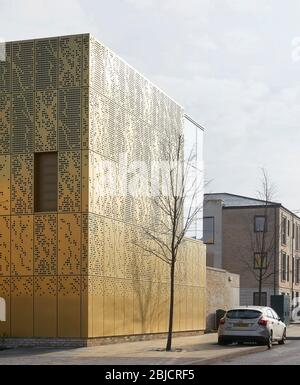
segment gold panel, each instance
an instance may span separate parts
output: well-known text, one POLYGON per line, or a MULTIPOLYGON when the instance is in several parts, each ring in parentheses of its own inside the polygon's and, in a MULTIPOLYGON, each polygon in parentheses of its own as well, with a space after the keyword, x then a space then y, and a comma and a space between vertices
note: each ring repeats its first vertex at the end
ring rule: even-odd
POLYGON ((33 337, 34 333, 33 332, 33 277, 18 277, 11 279, 11 332, 13 337, 33 337))
POLYGON ((81 180, 82 178, 81 187, 82 185, 81 192, 81 204, 82 212, 89 212, 89 151, 82 151, 81 154, 81 180))
POLYGON ((6 322, 0 322, 0 337, 9 337, 11 334, 11 325, 10 306, 11 302, 10 287, 10 278, 5 277, 7 278, 0 277, 0 297, 4 299, 6 303, 6 322))
POLYGON ((48 215, 36 215, 34 219, 34 233, 35 237, 34 250, 34 269, 35 275, 57 275, 57 215, 53 214, 48 215))
POLYGON ((90 125, 89 116, 89 88, 82 88, 81 91, 81 115, 82 113, 81 120, 81 139, 82 143, 81 148, 84 149, 88 150, 89 148, 89 134, 90 136, 89 129, 90 125))
POLYGON ((35 277, 34 280, 34 337, 57 337, 57 277, 35 277))
POLYGON ((83 35, 82 41, 83 39, 83 45, 82 49, 83 51, 82 78, 82 86, 86 86, 87 87, 91 84, 89 83, 90 67, 90 35, 88 34, 84 35, 83 35))
POLYGON ((201 289, 198 287, 193 287, 193 330, 200 330, 201 328, 201 301, 204 299, 202 298, 201 297, 201 289))
POLYGON ((141 281, 133 280, 134 298, 134 334, 141 334, 150 333, 150 327, 151 323, 150 316, 151 289, 151 283, 146 281, 141 281))
POLYGON ((81 223, 81 231, 82 229, 81 238, 81 274, 84 275, 89 275, 89 265, 88 267, 89 261, 89 214, 82 214, 81 223))
POLYGON ((114 241, 115 265, 115 277, 118 278, 124 278, 126 277, 125 272, 125 267, 124 250, 126 246, 126 242, 125 237, 126 236, 124 223, 115 221, 114 225, 115 229, 114 237, 114 241))
MULTIPOLYGON (((92 310, 93 330, 93 337, 100 337, 104 336, 104 279, 99 277, 92 277, 92 283, 93 289, 92 293, 93 297, 92 304, 92 310)), ((114 298, 109 298, 112 300, 114 298)), ((106 318, 106 312, 105 315, 106 318)))
POLYGON ((54 38, 50 39, 46 39, 38 40, 35 43, 35 54, 36 88, 38 90, 42 90, 52 88, 56 89, 58 84, 57 85, 58 77, 58 38, 54 38))
POLYGON ((78 152, 59 152, 59 177, 58 184, 59 196, 58 198, 59 212, 81 212, 81 154, 78 150, 78 152))
POLYGON ((34 178, 33 171, 34 169, 33 154, 24 154, 20 155, 13 155, 11 158, 11 210, 12 214, 32 214, 33 210, 33 188, 34 178))
POLYGON ((66 87, 81 87, 82 65, 82 36, 71 36, 69 37, 61 37, 59 40, 59 88, 66 87))
POLYGON ((57 91, 36 91, 35 108, 35 152, 44 152, 57 151, 57 91))
POLYGON ((29 92, 27 93, 22 93, 18 94, 16 93, 12 95, 12 114, 11 137, 11 153, 25 153, 34 152, 34 92, 29 92))
POLYGON ((0 216, 0 276, 4 276, 9 277, 10 275, 10 249, 11 245, 10 240, 10 217, 8 216, 0 216))
POLYGON ((174 307, 173 330, 175 331, 180 331, 180 291, 180 285, 179 287, 176 283, 175 287, 174 300, 174 307))
POLYGON ((124 333, 125 327, 125 309, 126 305, 125 300, 125 287, 124 280, 120 279, 116 279, 115 282, 115 299, 114 303, 115 311, 114 309, 115 319, 115 333, 114 333, 116 336, 121 335, 119 336, 126 334, 124 333))
POLYGON ((8 155, 0 155, 0 215, 10 215, 10 156, 8 155))
POLYGON ((160 284, 159 287, 159 297, 158 318, 158 330, 160 333, 164 333, 168 330, 169 318, 169 294, 170 290, 168 284, 160 284))
POLYGON ((92 277, 82 276, 81 279, 81 338, 86 338, 93 337, 93 286, 92 277))
POLYGON ((28 41, 16 42, 12 43, 12 82, 13 86, 12 88, 13 92, 23 92, 31 90, 34 88, 34 41, 28 41))
POLYGON ((115 277, 115 265, 114 244, 114 232, 115 234, 114 224, 112 220, 105 218, 104 221, 104 232, 103 236, 104 246, 104 276, 107 277, 115 277))
POLYGON ((189 286, 187 288, 187 303, 186 326, 187 330, 193 330, 193 287, 189 286))
POLYGON ((187 286, 179 286, 180 304, 179 302, 180 312, 180 331, 187 330, 187 290, 187 286))
POLYGON ((69 277, 66 276, 58 278, 58 337, 80 337, 81 331, 81 325, 80 321, 81 313, 81 281, 80 277, 69 277))
POLYGON ((59 214, 58 217, 58 275, 81 275, 81 214, 59 214))
POLYGON ((114 332, 115 312, 115 308, 114 304, 115 300, 115 280, 111 278, 104 278, 103 285, 104 283, 104 294, 103 309, 104 315, 103 328, 103 332, 104 336, 114 336, 114 332))
POLYGON ((10 152, 10 137, 11 131, 10 133, 11 127, 11 96, 8 94, 1 94, 1 90, 0 93, 0 139, 1 137, 0 144, 0 154, 9 154, 10 152))
POLYGON ((124 334, 127 335, 133 335, 134 333, 134 286, 132 281, 130 280, 124 280, 124 299, 125 303, 124 316, 124 334))
POLYGON ((100 276, 104 276, 104 264, 105 248, 104 235, 105 237, 104 230, 104 218, 94 214, 89 214, 89 256, 88 267, 90 275, 100 276))
POLYGON ((11 219, 11 272, 12 276, 33 276, 33 216, 12 216, 11 219))
POLYGON ((150 332, 153 333, 158 333, 159 329, 159 323, 158 325, 159 320, 158 316, 159 300, 159 283, 155 283, 156 282, 150 282, 151 287, 150 306, 149 314, 150 324, 150 332))

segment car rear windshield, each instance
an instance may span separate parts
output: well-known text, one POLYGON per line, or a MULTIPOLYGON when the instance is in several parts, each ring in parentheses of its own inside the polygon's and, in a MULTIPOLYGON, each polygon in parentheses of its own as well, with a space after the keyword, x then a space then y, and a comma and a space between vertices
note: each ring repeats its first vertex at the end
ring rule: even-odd
POLYGON ((259 318, 262 314, 260 311, 243 309, 241 310, 232 310, 227 312, 227 318, 230 319, 254 319, 259 318))

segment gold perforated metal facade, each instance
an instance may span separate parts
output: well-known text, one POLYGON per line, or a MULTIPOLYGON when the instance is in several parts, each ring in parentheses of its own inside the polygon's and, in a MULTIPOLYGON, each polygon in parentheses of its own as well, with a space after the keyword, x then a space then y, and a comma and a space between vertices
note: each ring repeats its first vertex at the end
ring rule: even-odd
MULTIPOLYGON (((6 43, 6 61, 0 63, 0 296, 7 301, 7 321, 0 324, 0 336, 23 337, 83 338, 167 332, 169 279, 167 265, 153 257, 144 258, 134 247, 132 240, 143 236, 142 228, 155 219, 155 209, 150 198, 102 197, 97 186, 103 182, 98 163, 106 159, 116 163, 116 169, 120 168, 119 155, 128 153, 128 161, 143 160, 150 166, 150 162, 161 158, 161 145, 166 137, 182 130, 183 109, 90 35, 72 36, 6 43), (58 202, 57 213, 34 213, 34 153, 58 152, 58 202)), ((205 329, 205 259, 202 243, 188 240, 177 265, 176 282, 175 331, 200 330, 205 329)))

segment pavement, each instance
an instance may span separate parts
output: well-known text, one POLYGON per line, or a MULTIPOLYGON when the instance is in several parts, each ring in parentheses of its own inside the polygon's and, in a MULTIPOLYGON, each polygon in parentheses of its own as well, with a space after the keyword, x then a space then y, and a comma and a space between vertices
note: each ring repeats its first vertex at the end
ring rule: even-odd
POLYGON ((0 365, 110 365, 210 365, 220 363, 225 363, 230 364, 236 360, 247 360, 245 356, 250 354, 254 357, 259 357, 257 353, 264 354, 270 358, 272 354, 276 355, 276 350, 280 356, 293 343, 298 344, 300 350, 300 325, 294 325, 288 328, 288 336, 290 339, 285 347, 278 347, 274 345, 274 351, 269 352, 265 346, 240 345, 224 346, 218 346, 217 341, 217 334, 207 334, 202 336, 178 337, 173 339, 173 352, 167 352, 164 351, 166 341, 164 339, 147 341, 122 343, 118 344, 85 348, 71 349, 23 348, 0 351, 0 365))
MULTIPOLYGON (((262 353, 267 354, 270 358, 270 353, 265 346, 240 345, 224 346, 218 346, 217 341, 217 334, 207 334, 202 336, 178 337, 173 339, 173 352, 164 352, 166 340, 159 340, 132 342, 102 346, 74 349, 23 348, 0 351, 0 365, 108 365, 207 365, 225 362, 229 363, 236 358, 243 361, 244 356, 255 353, 262 353)), ((288 337, 296 342, 300 335, 300 325, 294 325, 288 328, 288 337)), ((291 342, 289 340, 286 350, 291 342)), ((280 352, 283 352, 282 346, 280 352)))

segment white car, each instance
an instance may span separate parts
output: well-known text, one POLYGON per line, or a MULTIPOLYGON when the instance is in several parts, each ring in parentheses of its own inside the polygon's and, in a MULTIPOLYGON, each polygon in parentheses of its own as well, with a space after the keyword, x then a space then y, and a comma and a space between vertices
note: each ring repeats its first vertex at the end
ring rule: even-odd
POLYGON ((266 345, 271 349, 273 341, 278 341, 279 344, 284 344, 286 340, 286 326, 280 319, 276 312, 272 309, 268 307, 249 306, 247 307, 240 307, 229 310, 220 321, 218 333, 218 341, 219 345, 225 345, 236 342, 238 343, 249 342, 253 342, 266 345))

